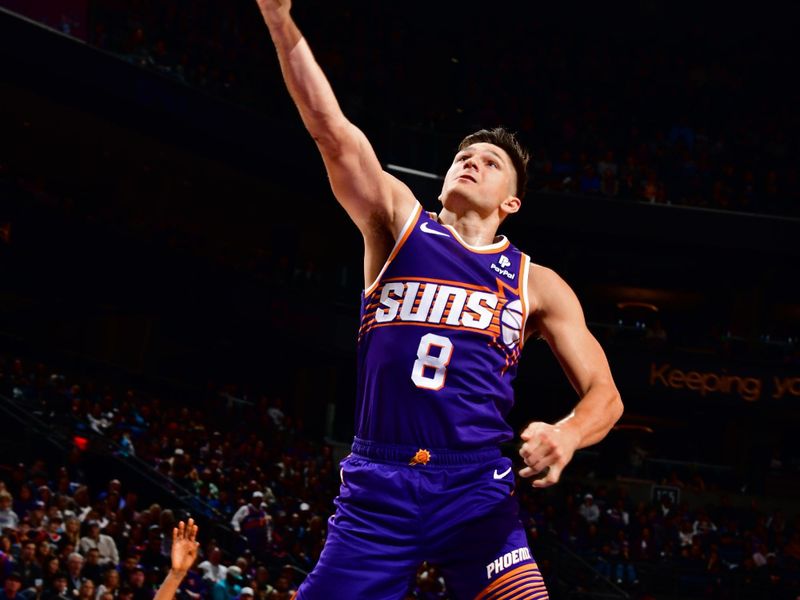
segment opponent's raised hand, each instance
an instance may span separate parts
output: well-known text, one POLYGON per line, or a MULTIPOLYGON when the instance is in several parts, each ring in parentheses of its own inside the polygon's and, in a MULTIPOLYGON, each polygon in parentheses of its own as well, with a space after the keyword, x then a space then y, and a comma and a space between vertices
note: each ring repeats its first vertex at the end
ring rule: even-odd
POLYGON ((182 575, 186 573, 192 566, 197 557, 199 544, 196 540, 198 528, 191 517, 186 524, 181 520, 173 530, 171 557, 172 567, 172 571, 182 575))

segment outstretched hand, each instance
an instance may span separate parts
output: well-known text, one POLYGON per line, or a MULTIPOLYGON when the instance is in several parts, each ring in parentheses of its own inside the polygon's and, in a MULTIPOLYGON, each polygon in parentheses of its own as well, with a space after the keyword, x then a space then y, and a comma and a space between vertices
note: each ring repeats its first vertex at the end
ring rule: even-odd
POLYGON ((569 426, 561 424, 553 425, 541 422, 534 422, 529 424, 521 434, 523 442, 519 452, 527 466, 519 471, 519 475, 526 478, 533 477, 532 485, 538 488, 547 487, 557 483, 563 470, 572 458, 579 443, 579 438, 569 426))
POLYGON ((288 20, 291 7, 291 0, 257 0, 257 4, 268 27, 276 26, 288 20))
POLYGON ((177 573, 184 574, 191 568, 197 557, 199 544, 196 539, 198 527, 190 517, 185 525, 183 521, 178 522, 177 527, 173 528, 171 558, 172 566, 172 570, 177 573))

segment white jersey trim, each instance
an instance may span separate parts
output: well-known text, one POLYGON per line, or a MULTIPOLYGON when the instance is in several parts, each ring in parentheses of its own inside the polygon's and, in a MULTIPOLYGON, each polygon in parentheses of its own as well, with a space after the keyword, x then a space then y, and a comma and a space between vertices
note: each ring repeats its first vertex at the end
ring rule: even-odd
POLYGON ((477 246, 467 243, 458 233, 455 228, 449 225, 442 224, 441 225, 451 232, 459 243, 468 249, 474 251, 484 253, 491 251, 500 251, 509 244, 508 240, 504 235, 500 235, 498 241, 492 243, 487 245, 477 246))
POLYGON ((528 292, 528 281, 530 270, 530 258, 526 253, 522 253, 520 268, 521 272, 520 283, 520 296, 523 306, 523 317, 520 335, 520 350, 524 346, 526 337, 525 334, 528 317, 530 312, 530 308, 528 292))

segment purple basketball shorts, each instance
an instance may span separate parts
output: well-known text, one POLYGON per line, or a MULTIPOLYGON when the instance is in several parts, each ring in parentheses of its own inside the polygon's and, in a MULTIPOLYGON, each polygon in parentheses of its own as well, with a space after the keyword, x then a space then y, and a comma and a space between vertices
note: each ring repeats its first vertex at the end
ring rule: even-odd
POLYGON ((329 520, 328 536, 318 563, 299 588, 296 600, 402 600, 412 585, 419 565, 424 560, 439 567, 453 600, 545 600, 548 595, 540 572, 527 544, 525 532, 519 519, 517 499, 513 497, 514 475, 511 461, 496 448, 465 452, 383 445, 355 439, 351 454, 341 462, 342 481, 334 515, 329 520))

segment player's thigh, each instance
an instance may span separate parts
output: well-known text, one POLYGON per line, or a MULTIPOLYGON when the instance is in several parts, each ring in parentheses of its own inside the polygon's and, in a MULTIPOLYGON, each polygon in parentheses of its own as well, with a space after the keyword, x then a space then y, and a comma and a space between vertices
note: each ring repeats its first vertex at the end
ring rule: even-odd
POLYGON ((401 600, 408 590, 420 561, 417 535, 418 519, 413 503, 409 501, 412 483, 404 475, 402 469, 349 457, 342 462, 342 482, 334 516, 328 522, 328 534, 318 562, 299 590, 297 600, 401 600))
POLYGON ((539 600, 547 599, 548 595, 542 575, 529 548, 524 530, 521 525, 510 530, 501 519, 492 519, 479 525, 480 529, 492 527, 493 522, 497 527, 491 531, 497 534, 488 533, 487 544, 471 548, 451 556, 440 568, 454 600, 534 599, 539 600), (505 538, 500 542, 497 536, 502 531, 505 538))
POLYGON ((447 518, 438 520, 430 527, 435 534, 436 560, 454 598, 458 600, 525 599, 541 600, 548 597, 541 574, 529 548, 525 531, 519 517, 519 503, 512 493, 515 486, 511 460, 500 458, 490 464, 450 473, 448 505, 437 512, 447 518))
POLYGON ((330 531, 318 562, 300 587, 296 600, 402 600, 412 584, 419 562, 394 551, 388 538, 383 545, 343 531, 334 525, 330 531))

